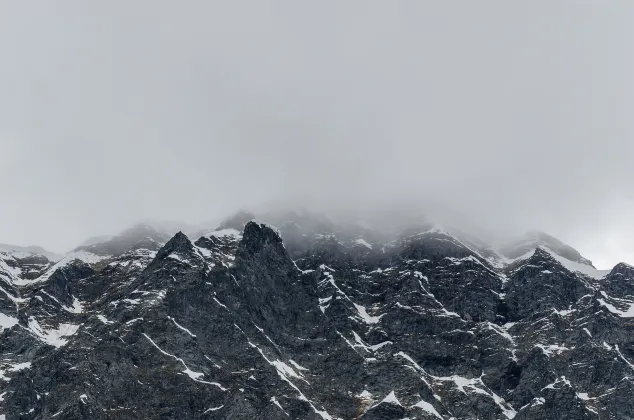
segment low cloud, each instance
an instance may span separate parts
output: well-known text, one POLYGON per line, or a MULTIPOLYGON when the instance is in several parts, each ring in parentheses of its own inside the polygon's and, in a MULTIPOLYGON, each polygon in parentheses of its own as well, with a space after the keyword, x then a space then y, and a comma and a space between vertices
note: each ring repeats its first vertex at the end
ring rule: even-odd
POLYGON ((600 9, 584 2, 515 3, 487 1, 470 4, 362 1, 303 4, 287 1, 212 4, 208 2, 110 2, 98 5, 68 0, 54 6, 43 1, 37 7, 15 2, 1 5, 0 119, 0 242, 39 244, 61 252, 94 235, 115 232, 140 219, 199 221, 216 220, 239 208, 304 207, 331 212, 365 212, 369 209, 432 209, 441 215, 504 234, 538 228, 559 237, 604 268, 620 260, 634 261, 634 236, 631 157, 633 153, 634 57, 634 4, 624 2, 600 9))

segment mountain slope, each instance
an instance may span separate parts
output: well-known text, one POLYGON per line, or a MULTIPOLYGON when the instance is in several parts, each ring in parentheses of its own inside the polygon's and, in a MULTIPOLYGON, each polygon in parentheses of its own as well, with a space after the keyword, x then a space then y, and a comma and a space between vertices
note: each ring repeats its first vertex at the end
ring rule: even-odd
POLYGON ((506 419, 625 419, 633 417, 634 339, 634 268, 621 263, 599 281, 568 267, 566 260, 588 265, 588 261, 551 241, 516 247, 522 258, 503 253, 504 265, 470 241, 425 223, 389 235, 358 226, 342 226, 299 213, 276 216, 279 230, 263 222, 237 222, 192 240, 183 234, 150 240, 142 228, 136 240, 111 239, 74 252, 99 256, 95 260, 68 257, 27 284, 5 274, 0 312, 2 362, 0 366, 0 412, 7 419, 126 419, 149 418, 182 419, 506 419))

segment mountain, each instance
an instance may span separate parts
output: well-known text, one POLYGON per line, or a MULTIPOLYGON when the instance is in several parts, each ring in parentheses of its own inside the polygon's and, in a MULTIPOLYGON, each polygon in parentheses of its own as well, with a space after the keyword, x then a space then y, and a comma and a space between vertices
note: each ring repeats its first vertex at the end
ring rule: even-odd
POLYGON ((195 237, 179 232, 169 235, 145 224, 79 247, 54 263, 50 261, 24 277, 5 262, 0 264, 0 353, 0 419, 363 419, 634 419, 634 268, 622 262, 603 275, 577 251, 548 235, 532 233, 500 248, 425 221, 381 233, 364 224, 343 224, 303 211, 259 215, 239 214, 195 237))
POLYGON ((17 284, 37 278, 57 261, 63 256, 44 250, 46 249, 36 246, 28 246, 28 247, 5 244, 0 244, 0 280, 13 284, 17 284))

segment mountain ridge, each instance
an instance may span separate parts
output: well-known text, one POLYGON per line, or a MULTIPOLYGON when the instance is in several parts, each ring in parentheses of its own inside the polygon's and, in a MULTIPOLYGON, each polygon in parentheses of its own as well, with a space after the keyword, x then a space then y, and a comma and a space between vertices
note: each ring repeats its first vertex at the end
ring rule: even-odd
POLYGON ((575 270, 571 262, 591 267, 582 260, 569 261, 550 248, 538 246, 527 258, 518 258, 500 267, 492 254, 431 224, 416 225, 390 236, 359 226, 342 226, 317 219, 308 223, 297 218, 267 222, 241 220, 193 239, 180 231, 163 242, 130 240, 114 242, 126 246, 106 247, 112 254, 75 250, 31 280, 22 278, 14 271, 0 272, 3 288, 0 297, 1 352, 0 373, 0 415, 7 419, 83 418, 352 419, 486 419, 597 418, 625 418, 634 415, 631 397, 634 368, 634 342, 630 337, 630 318, 634 317, 634 268, 619 263, 600 280, 575 270))

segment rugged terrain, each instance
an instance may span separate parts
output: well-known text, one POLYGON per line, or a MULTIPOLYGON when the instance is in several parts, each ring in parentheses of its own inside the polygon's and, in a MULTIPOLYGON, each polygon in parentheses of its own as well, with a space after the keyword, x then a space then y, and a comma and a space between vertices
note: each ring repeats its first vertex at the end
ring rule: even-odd
POLYGON ((632 419, 634 412, 634 268, 623 263, 603 273, 571 247, 537 231, 499 249, 425 222, 386 234, 358 225, 338 225, 307 212, 263 216, 266 224, 241 213, 210 232, 166 234, 145 224, 82 246, 60 258, 37 249, 0 246, 0 418, 10 419, 457 419, 632 419))

